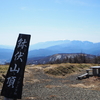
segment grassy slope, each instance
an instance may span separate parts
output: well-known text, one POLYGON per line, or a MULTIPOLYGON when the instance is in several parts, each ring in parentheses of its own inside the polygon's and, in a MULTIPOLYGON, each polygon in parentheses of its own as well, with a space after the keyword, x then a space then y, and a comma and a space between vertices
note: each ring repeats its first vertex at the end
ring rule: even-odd
MULTIPOLYGON (((67 63, 64 63, 60 64, 52 64, 38 65, 33 66, 35 67, 39 68, 37 67, 42 67, 44 72, 47 74, 59 76, 66 76, 64 75, 69 74, 75 72, 79 72, 85 69, 87 69, 91 66, 94 66, 96 64, 73 64, 67 63)), ((2 74, 6 74, 6 73, 8 69, 9 65, 0 65, 0 87, 1 87, 4 80, 4 77, 3 79, 2 74)), ((26 68, 27 70, 28 66, 29 66, 31 65, 27 65, 26 68)))
POLYGON ((89 67, 93 65, 89 64, 75 64, 65 63, 61 63, 63 64, 59 64, 49 65, 52 67, 45 68, 44 71, 45 73, 54 75, 59 76, 59 75, 64 76, 67 74, 69 74, 75 72, 79 72, 86 69, 91 68, 89 67))
POLYGON ((1 88, 3 84, 2 84, 4 81, 4 77, 2 76, 4 73, 4 76, 7 72, 9 66, 7 65, 0 65, 0 90, 1 88))

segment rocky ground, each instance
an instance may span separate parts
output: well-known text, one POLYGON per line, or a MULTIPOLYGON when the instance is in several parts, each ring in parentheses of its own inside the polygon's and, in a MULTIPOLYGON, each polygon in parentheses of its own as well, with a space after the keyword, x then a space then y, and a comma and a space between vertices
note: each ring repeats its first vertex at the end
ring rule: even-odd
MULTIPOLYGON (((76 80, 76 77, 81 74, 85 72, 84 71, 79 73, 74 73, 63 76, 56 76, 56 77, 52 75, 48 75, 43 72, 44 68, 42 67, 37 67, 31 66, 27 68, 26 67, 24 82, 22 98, 22 100, 100 100, 100 78, 98 77, 91 77, 86 79, 80 80, 76 80)), ((2 96, 0 100, 4 100, 2 98, 2 96)))

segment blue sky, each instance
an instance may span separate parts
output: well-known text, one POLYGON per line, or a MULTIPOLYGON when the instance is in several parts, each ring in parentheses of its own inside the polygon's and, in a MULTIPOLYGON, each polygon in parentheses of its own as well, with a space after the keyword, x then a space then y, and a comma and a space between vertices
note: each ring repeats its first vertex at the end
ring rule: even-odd
POLYGON ((48 41, 57 40, 66 40, 64 39, 71 40, 79 40, 83 41, 100 42, 100 0, 0 0, 0 45, 15 45, 19 33, 30 34, 31 34, 31 44, 35 44, 35 43, 48 41))

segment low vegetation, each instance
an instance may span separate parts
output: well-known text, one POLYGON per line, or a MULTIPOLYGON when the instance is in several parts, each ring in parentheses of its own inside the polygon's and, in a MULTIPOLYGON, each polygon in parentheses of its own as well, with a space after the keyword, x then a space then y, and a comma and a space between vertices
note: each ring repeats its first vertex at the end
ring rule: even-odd
POLYGON ((7 65, 0 65, 0 75, 2 73, 6 73, 6 71, 7 71, 9 66, 7 65))
MULTIPOLYGON (((96 64, 92 64, 80 63, 82 64, 76 63, 62 63, 60 64, 50 64, 34 65, 27 65, 25 71, 25 77, 23 91, 23 99, 21 100, 34 100, 32 99, 40 100, 41 98, 45 99, 44 98, 48 99, 50 96, 50 100, 53 98, 55 99, 57 94, 57 96, 59 96, 60 97, 56 99, 63 99, 62 95, 66 96, 64 95, 62 91, 73 93, 73 91, 75 91, 79 90, 80 93, 83 93, 84 91, 80 89, 79 88, 86 88, 88 89, 93 88, 97 89, 99 87, 99 85, 100 81, 98 79, 96 84, 96 79, 94 77, 88 78, 90 79, 86 79, 83 81, 73 80, 77 77, 76 76, 72 77, 74 76, 70 73, 76 73, 83 72, 83 70, 87 69, 91 66, 98 66, 96 64), (42 92, 38 92, 41 90, 42 91, 43 89, 44 93, 42 93, 47 95, 43 95, 39 94, 42 92), (63 76, 65 77, 52 77, 54 76, 63 76), (48 74, 52 76, 51 77, 47 77, 49 76, 44 74, 48 74), (70 78, 67 76, 65 76, 65 75, 69 74, 70 78), (72 89, 72 87, 79 87, 77 88, 79 89, 75 88, 72 89), (61 89, 61 91, 59 91, 58 93, 58 88, 59 90, 61 89), (54 93, 56 94, 54 95, 51 94, 54 93), (72 79, 72 80, 69 79, 73 78, 72 79), (62 90, 63 88, 65 90, 62 90), (54 80, 57 79, 56 81, 54 80), (62 86, 66 86, 64 87, 62 86), (57 91, 55 91, 56 89, 57 91), (53 91, 52 93, 51 92, 52 91, 53 91), (59 80, 60 79, 62 80, 59 80), (58 84, 59 83, 61 84, 58 84), (98 84, 98 87, 97 86, 98 84), (67 89, 66 87, 67 86, 67 89), (70 90, 67 90, 68 89, 70 90), (75 89, 77 90, 74 90, 75 89)), ((2 89, 2 87, 4 79, 2 76, 2 74, 6 74, 6 73, 8 69, 9 65, 0 65, 0 89, 2 89)), ((89 93, 90 95, 90 91, 89 89, 89 93)), ((91 95, 93 92, 92 90, 91 95)), ((4 100, 2 99, 0 99, 0 100, 4 100)), ((76 93, 75 95, 77 95, 76 93)))
POLYGON ((47 75, 48 74, 59 76, 59 75, 64 76, 67 74, 69 74, 75 72, 82 72, 82 71, 87 69, 91 67, 89 66, 93 66, 97 64, 75 64, 67 63, 63 63, 61 64, 56 64, 50 65, 50 66, 45 68, 44 71, 47 75))
POLYGON ((74 54, 70 54, 70 57, 66 57, 62 59, 57 59, 53 61, 48 62, 48 63, 53 64, 67 63, 89 63, 94 64, 92 63, 99 64, 100 64, 100 56, 91 55, 82 53, 76 55, 74 54))
MULTIPOLYGON (((70 74, 70 73, 82 71, 84 69, 86 69, 90 67, 91 66, 95 66, 99 64, 92 64, 80 63, 82 64, 74 63, 62 63, 60 64, 48 64, 36 65, 32 66, 35 67, 40 68, 41 67, 45 73, 55 75, 61 75, 70 74)), ((2 77, 2 74, 6 74, 8 69, 9 65, 0 65, 0 77, 2 77)), ((27 68, 31 65, 27 65, 26 68, 27 68)))
POLYGON ((73 64, 67 63, 63 63, 61 64, 56 64, 50 65, 50 67, 45 68, 44 71, 45 73, 53 75, 59 75, 66 76, 64 75, 68 74, 75 72, 79 72, 82 71, 82 70, 90 67, 92 65, 90 64, 73 64))
MULTIPOLYGON (((48 74, 58 76, 64 76, 71 73, 77 72, 81 72, 86 69, 87 69, 91 66, 99 65, 97 64, 90 64, 82 63, 84 64, 80 63, 82 64, 74 63, 62 63, 60 64, 51 64, 37 65, 32 66, 34 68, 42 69, 46 74, 48 74)), ((3 83, 4 79, 5 78, 1 75, 8 73, 7 72, 9 65, 0 65, 0 84, 3 83)), ((26 69, 30 67, 31 67, 29 64, 28 66, 27 64, 26 69)))
POLYGON ((4 81, 4 77, 2 75, 6 74, 8 69, 8 65, 0 65, 0 87, 4 81))

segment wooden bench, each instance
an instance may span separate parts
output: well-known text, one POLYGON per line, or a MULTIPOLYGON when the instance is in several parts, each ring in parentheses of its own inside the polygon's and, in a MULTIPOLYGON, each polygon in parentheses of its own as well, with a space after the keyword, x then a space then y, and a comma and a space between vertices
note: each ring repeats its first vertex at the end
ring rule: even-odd
POLYGON ((92 69, 93 75, 94 76, 98 76, 99 75, 100 77, 100 66, 91 66, 90 68, 92 69))
POLYGON ((87 68, 86 73, 88 73, 89 76, 89 72, 93 70, 92 69, 88 69, 87 68))
POLYGON ((77 77, 77 79, 87 78, 88 77, 88 73, 84 73, 86 74, 83 74, 77 77))

